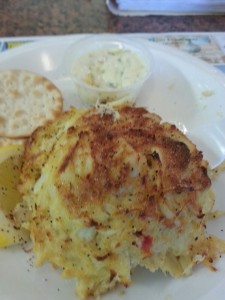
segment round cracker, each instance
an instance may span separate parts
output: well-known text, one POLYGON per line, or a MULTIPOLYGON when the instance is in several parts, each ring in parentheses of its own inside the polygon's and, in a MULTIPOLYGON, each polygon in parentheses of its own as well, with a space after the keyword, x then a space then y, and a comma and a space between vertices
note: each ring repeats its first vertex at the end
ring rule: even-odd
POLYGON ((63 101, 61 93, 55 85, 48 79, 38 74, 24 70, 7 70, 0 72, 0 137, 11 138, 19 138, 28 137, 37 127, 45 124, 48 120, 52 120, 58 116, 62 111, 63 101))

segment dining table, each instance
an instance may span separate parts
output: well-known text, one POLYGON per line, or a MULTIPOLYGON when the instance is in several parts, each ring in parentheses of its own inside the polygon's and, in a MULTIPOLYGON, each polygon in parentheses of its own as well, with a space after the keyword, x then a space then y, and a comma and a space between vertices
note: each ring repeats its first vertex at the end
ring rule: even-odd
MULTIPOLYGON (((10 69, 24 69, 41 74, 51 80, 63 94, 64 105, 63 110, 76 105, 76 99, 71 82, 65 75, 65 70, 61 69, 69 47, 87 35, 95 36, 103 34, 130 36, 138 43, 145 45, 154 61, 152 76, 138 99, 140 105, 145 107, 162 118, 162 121, 172 123, 200 149, 199 155, 204 157, 212 170, 222 165, 220 173, 211 187, 216 200, 215 205, 216 214, 208 217, 216 221, 215 225, 211 224, 205 228, 225 241, 225 219, 224 215, 225 207, 225 190, 224 186, 225 172, 221 172, 225 158, 225 12, 197 13, 157 13, 133 14, 116 12, 109 8, 109 1, 101 0, 0 0, 0 72, 10 69), (217 219, 214 215, 222 217, 217 219)), ((214 300, 225 300, 225 255, 221 255, 215 265, 218 272, 213 272, 203 266, 196 266, 191 276, 176 280, 157 271, 153 274, 145 269, 137 268, 132 274, 132 285, 128 288, 124 285, 102 297, 106 300, 214 300)), ((0 300, 7 300, 53 300, 79 300, 74 291, 74 278, 62 279, 59 270, 46 264, 38 268, 35 267, 35 258, 31 248, 11 248, 0 250, 0 300)), ((196 263, 205 259, 201 256, 196 254, 196 263)), ((198 218, 203 218, 204 214, 202 210, 198 218)))
POLYGON ((17 36, 57 35, 73 34, 76 33, 100 33, 105 32, 120 33, 143 32, 153 33, 168 32, 188 32, 205 31, 209 32, 216 31, 220 32, 225 31, 225 14, 191 15, 176 15, 171 16, 165 15, 131 16, 118 16, 111 13, 106 5, 105 0, 68 0, 64 1, 60 0, 19 0, 2 0, 0 12, 0 37, 17 36))

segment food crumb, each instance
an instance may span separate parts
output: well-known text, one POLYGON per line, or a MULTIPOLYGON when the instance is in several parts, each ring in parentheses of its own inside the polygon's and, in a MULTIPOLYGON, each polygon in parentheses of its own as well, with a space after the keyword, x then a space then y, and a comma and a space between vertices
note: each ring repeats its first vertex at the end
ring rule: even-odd
POLYGON ((125 294, 125 290, 121 290, 117 293, 121 296, 124 296, 125 294))
POLYGON ((33 268, 34 266, 34 256, 32 256, 28 258, 27 262, 29 266, 29 267, 33 268))
POLYGON ((176 83, 172 82, 168 85, 168 89, 170 90, 173 90, 175 86, 175 84, 176 83))
POLYGON ((219 118, 224 118, 224 113, 220 111, 217 111, 216 113, 219 118))
POLYGON ((165 296, 164 300, 172 300, 173 299, 173 295, 171 294, 169 294, 165 296))
POLYGON ((212 97, 210 96, 214 95, 215 92, 213 90, 209 90, 207 89, 202 91, 202 96, 207 97, 212 97))

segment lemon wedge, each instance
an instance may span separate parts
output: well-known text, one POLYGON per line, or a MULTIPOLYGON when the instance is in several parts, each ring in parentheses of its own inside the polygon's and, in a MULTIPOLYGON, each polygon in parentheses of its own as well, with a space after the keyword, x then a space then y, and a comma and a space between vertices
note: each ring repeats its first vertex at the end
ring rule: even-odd
POLYGON ((18 190, 17 191, 17 186, 19 181, 20 169, 22 162, 22 156, 24 148, 23 145, 8 145, 0 147, 0 248, 7 247, 11 245, 21 243, 27 240, 28 234, 25 230, 20 228, 16 228, 16 227, 13 221, 12 214, 15 207, 21 200, 21 196, 18 190))

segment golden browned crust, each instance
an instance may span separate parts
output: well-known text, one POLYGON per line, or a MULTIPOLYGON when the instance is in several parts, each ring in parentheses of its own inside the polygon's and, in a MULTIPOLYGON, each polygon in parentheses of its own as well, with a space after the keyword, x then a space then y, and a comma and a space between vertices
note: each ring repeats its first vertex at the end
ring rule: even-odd
MULTIPOLYGON (((84 207, 90 203, 101 203, 105 199, 107 194, 115 193, 121 188, 130 184, 135 184, 139 188, 141 203, 137 201, 135 208, 144 211, 153 211, 154 201, 167 192, 185 192, 200 191, 209 187, 211 183, 207 173, 207 163, 202 159, 202 155, 184 134, 179 131, 174 125, 163 123, 157 115, 149 113, 146 109, 129 106, 123 106, 118 110, 121 118, 114 120, 112 115, 106 114, 102 116, 95 110, 89 110, 82 115, 66 129, 66 139, 63 157, 59 164, 55 179, 59 191, 71 212, 78 214, 82 211, 81 202, 84 207), (63 174, 72 167, 75 160, 79 158, 79 152, 86 151, 88 147, 92 161, 92 172, 79 177, 76 192, 74 192, 72 181, 68 183, 63 181, 63 174), (133 172, 130 162, 124 163, 129 154, 133 149, 140 157, 145 157, 142 172, 134 179, 129 175, 133 172), (127 145, 120 154, 121 143, 127 145)), ((28 170, 32 167, 34 173, 36 163, 41 169, 41 158, 49 155, 36 148, 36 156, 33 151, 30 158, 30 147, 34 146, 32 141, 40 142, 39 136, 43 129, 39 129, 33 134, 27 145, 24 168, 28 170)), ((64 113, 64 119, 71 115, 72 120, 74 112, 64 113)), ((29 175, 24 169, 23 174, 29 175)), ((49 130, 44 130, 45 136, 49 130)), ((48 149, 50 154, 52 149, 48 149)))

